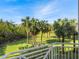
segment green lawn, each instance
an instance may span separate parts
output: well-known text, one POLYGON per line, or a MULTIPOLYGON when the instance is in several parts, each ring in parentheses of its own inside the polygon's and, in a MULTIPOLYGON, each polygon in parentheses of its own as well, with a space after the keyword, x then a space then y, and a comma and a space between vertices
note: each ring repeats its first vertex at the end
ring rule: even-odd
POLYGON ((20 50, 24 47, 27 47, 25 48, 33 46, 31 44, 27 44, 26 41, 26 39, 23 39, 12 43, 8 43, 1 47, 0 50, 0 56, 4 54, 9 54, 7 53, 14 52, 20 50))
MULTIPOLYGON (((15 42, 8 43, 0 47, 0 57, 1 55, 7 54, 11 52, 14 52, 23 49, 24 47, 27 48, 27 45, 28 45, 28 47, 31 47, 32 46, 32 43, 34 40, 29 40, 29 42, 31 42, 31 44, 27 44, 27 42, 26 41, 28 40, 26 38, 19 40, 15 42), (32 41, 32 42, 31 41, 32 41)), ((47 43, 47 40, 49 40, 49 38, 47 38, 47 34, 45 34, 43 35, 43 43, 47 43)), ((38 42, 41 43, 41 40, 40 40, 40 33, 36 36, 36 42, 38 42)))
MULTIPOLYGON (((27 48, 32 46, 32 44, 27 44, 26 41, 27 41, 26 38, 24 39, 22 39, 18 41, 5 44, 4 46, 0 47, 0 56, 6 54, 11 53, 9 52, 13 52, 26 48, 27 50, 27 48)), ((43 36, 43 43, 46 44, 50 44, 55 42, 59 42, 60 41, 56 38, 51 37, 56 35, 55 34, 51 34, 49 38, 47 38, 47 34, 45 33, 43 36)), ((40 35, 39 33, 36 37, 36 42, 37 42, 41 43, 40 36, 40 35)), ((72 42, 72 40, 67 40, 69 39, 65 40, 67 42, 72 42)), ((28 40, 31 42, 32 41, 33 43, 33 40, 28 40)), ((78 42, 77 39, 76 42, 78 42)), ((66 43, 66 45, 67 45, 67 44, 66 43)))

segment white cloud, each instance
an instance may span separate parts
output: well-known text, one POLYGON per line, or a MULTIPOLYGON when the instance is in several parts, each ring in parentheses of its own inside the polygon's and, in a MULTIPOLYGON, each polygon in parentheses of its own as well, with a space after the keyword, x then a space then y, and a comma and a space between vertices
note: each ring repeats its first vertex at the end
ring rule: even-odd
POLYGON ((38 11, 35 11, 35 17, 40 18, 48 17, 50 15, 60 10, 56 7, 56 5, 58 1, 56 0, 52 2, 50 2, 46 5, 42 6, 42 8, 36 10, 38 11))

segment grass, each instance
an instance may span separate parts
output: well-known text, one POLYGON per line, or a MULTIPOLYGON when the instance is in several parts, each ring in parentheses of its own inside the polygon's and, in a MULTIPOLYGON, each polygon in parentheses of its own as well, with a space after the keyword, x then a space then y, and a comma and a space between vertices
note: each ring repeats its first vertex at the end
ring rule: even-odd
POLYGON ((19 50, 23 48, 21 47, 28 47, 26 48, 33 46, 31 44, 27 44, 26 41, 26 39, 21 39, 23 40, 15 41, 17 42, 8 43, 5 45, 1 47, 0 48, 0 56, 6 54, 11 53, 9 52, 14 52, 19 50))
MULTIPOLYGON (((32 44, 27 44, 27 42, 25 41, 27 41, 25 37, 24 39, 19 40, 19 41, 8 43, 0 47, 0 56, 4 55, 5 54, 9 54, 7 53, 14 52, 20 50, 24 48, 27 48, 27 45, 28 45, 29 48, 30 46, 31 48, 32 44)), ((45 36, 47 36, 46 32, 43 36, 43 43, 48 43, 45 41, 50 40, 45 36)), ((36 42, 42 43, 41 42, 40 37, 40 33, 35 37, 37 37, 36 42)), ((33 42, 35 40, 28 40, 33 42)))
MULTIPOLYGON (((35 40, 30 40, 28 41, 32 43, 28 44, 25 42, 27 41, 25 37, 24 39, 14 42, 10 43, 6 43, 8 44, 2 46, 1 48, 0 46, 0 56, 5 55, 3 54, 8 54, 8 53, 17 51, 22 49, 26 49, 24 48, 28 49, 27 48, 32 46, 32 44, 34 41, 35 40)), ((51 37, 56 35, 53 33, 51 34, 49 38, 47 38, 47 34, 46 32, 43 36, 43 40, 42 38, 43 41, 41 41, 45 44, 51 44, 55 42, 59 42, 60 41, 56 38, 51 37)), ((41 38, 40 34, 40 32, 36 37, 36 41, 37 43, 41 43, 40 36, 41 38)), ((66 39, 65 42, 72 42, 74 41, 70 40, 66 39)), ((78 42, 77 39, 76 42, 78 42)), ((66 45, 67 47, 67 44, 66 45)))

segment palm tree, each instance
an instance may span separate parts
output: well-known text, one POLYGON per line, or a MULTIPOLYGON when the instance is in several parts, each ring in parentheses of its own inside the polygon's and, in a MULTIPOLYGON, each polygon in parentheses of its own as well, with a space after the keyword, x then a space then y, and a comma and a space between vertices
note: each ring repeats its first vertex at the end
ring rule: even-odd
POLYGON ((4 43, 4 31, 5 27, 4 23, 2 19, 0 19, 0 44, 4 43))
POLYGON ((38 19, 32 18, 31 21, 31 30, 30 31, 34 40, 35 40, 35 41, 34 45, 36 42, 35 36, 40 32, 38 28, 38 19))
POLYGON ((27 34, 27 45, 29 43, 28 40, 28 38, 30 30, 30 18, 28 17, 24 18, 26 19, 22 19, 22 25, 24 26, 25 30, 25 31, 27 34))
MULTIPOLYGON (((71 36, 72 34, 73 36, 73 38, 74 40, 73 40, 75 44, 75 34, 76 33, 75 26, 76 28, 75 23, 76 25, 75 20, 69 20, 66 18, 64 19, 59 19, 56 21, 55 21, 53 25, 54 29, 55 32, 58 37, 62 37, 62 42, 64 43, 65 37, 66 37, 70 38, 71 36)), ((62 53, 64 54, 64 48, 62 47, 62 51, 63 51, 62 53)), ((63 47, 64 45, 63 43, 62 45, 63 47)), ((75 45, 74 46, 75 48, 75 45)))
MULTIPOLYGON (((74 43, 73 47, 75 47, 75 46, 76 41, 75 43, 76 37, 78 34, 78 33, 76 29, 76 19, 71 19, 70 22, 71 27, 70 25, 71 30, 70 28, 71 34, 73 37, 73 43, 74 43)), ((75 48, 74 48, 73 52, 75 52, 75 48)))
POLYGON ((46 31, 46 27, 47 21, 43 20, 42 20, 40 21, 39 22, 39 29, 41 33, 41 43, 42 45, 42 41, 43 33, 47 32, 46 31))
MULTIPOLYGON (((64 18, 66 19, 59 19, 56 21, 55 21, 53 25, 54 29, 54 30, 56 34, 59 38, 62 37, 62 43, 64 43, 65 38, 68 32, 67 33, 67 29, 66 25, 68 21, 68 19, 64 18)), ((64 46, 63 48, 64 44, 62 44, 62 54, 64 54, 64 46)), ((63 58, 64 58, 64 57, 63 56, 63 58)))
POLYGON ((48 23, 46 23, 46 27, 47 39, 50 35, 50 31, 52 30, 52 26, 48 23))

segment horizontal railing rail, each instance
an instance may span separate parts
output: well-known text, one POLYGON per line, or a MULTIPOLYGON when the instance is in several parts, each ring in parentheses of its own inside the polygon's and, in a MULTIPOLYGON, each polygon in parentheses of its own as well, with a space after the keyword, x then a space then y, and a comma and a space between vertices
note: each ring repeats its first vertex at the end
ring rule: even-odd
POLYGON ((36 47, 31 48, 18 51, 9 53, 10 54, 3 55, 2 58, 0 58, 1 59, 79 59, 78 55, 79 57, 79 43, 65 43, 55 42, 57 43, 53 43, 50 45, 44 45, 36 47))
POLYGON ((9 53, 10 54, 3 55, 2 58, 0 58, 1 59, 7 59, 5 58, 13 59, 20 58, 18 59, 23 58, 27 58, 27 59, 39 56, 43 55, 43 58, 45 53, 46 55, 46 53, 49 49, 48 45, 43 45, 41 46, 30 48, 23 50, 18 51, 9 53))

